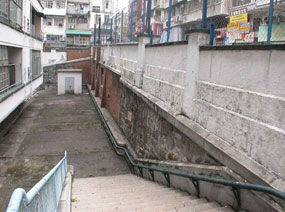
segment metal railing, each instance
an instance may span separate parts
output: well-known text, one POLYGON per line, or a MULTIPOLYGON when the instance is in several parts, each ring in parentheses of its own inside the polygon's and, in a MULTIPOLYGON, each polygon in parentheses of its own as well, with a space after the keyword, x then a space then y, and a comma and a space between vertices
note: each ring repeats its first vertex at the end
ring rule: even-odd
POLYGON ((38 211, 43 212, 52 212, 57 210, 60 197, 63 187, 65 179, 67 172, 67 153, 65 150, 65 155, 61 161, 43 178, 27 193, 24 189, 20 188, 16 189, 13 193, 10 200, 7 211, 5 212, 34 212, 38 211))
MULTIPOLYGON (((255 191, 271 195, 280 199, 285 200, 285 193, 267 186, 246 183, 227 180, 210 177, 202 175, 198 175, 189 173, 183 173, 173 169, 169 169, 158 167, 143 165, 135 161, 128 150, 128 149, 122 146, 118 145, 104 117, 101 111, 94 98, 91 98, 96 108, 96 110, 103 124, 103 126, 111 142, 114 149, 118 155, 124 156, 134 171, 134 167, 138 168, 141 176, 144 177, 143 173, 143 169, 148 170, 151 176, 153 181, 155 181, 155 177, 154 172, 159 172, 163 174, 167 182, 169 187, 171 186, 170 175, 177 176, 190 179, 194 186, 197 192, 197 195, 200 199, 200 186, 199 182, 206 182, 226 186, 232 188, 233 193, 237 201, 239 207, 241 207, 241 191, 242 189, 251 191, 255 191)), ((89 89, 90 95, 92 94, 89 89)))

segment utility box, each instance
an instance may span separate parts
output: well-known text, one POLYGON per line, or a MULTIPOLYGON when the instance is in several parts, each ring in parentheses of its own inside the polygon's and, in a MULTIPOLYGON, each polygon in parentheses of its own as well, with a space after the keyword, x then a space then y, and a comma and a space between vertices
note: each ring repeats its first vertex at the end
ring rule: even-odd
POLYGON ((58 70, 57 71, 57 85, 58 95, 69 94, 82 94, 82 69, 60 69, 58 70))

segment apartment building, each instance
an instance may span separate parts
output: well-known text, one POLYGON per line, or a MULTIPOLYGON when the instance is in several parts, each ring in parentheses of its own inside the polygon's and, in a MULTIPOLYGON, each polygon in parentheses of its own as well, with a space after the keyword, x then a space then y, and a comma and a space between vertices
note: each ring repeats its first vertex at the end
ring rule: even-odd
POLYGON ((88 0, 67 0, 67 25, 65 33, 66 33, 67 41, 67 46, 71 47, 74 46, 89 46, 91 40, 92 32, 90 29, 90 1, 88 0))
POLYGON ((46 19, 43 20, 42 29, 44 37, 44 44, 43 61, 43 65, 46 65, 54 63, 62 62, 66 60, 66 37, 65 33, 66 27, 66 22, 67 0, 41 0, 42 4, 44 8, 44 12, 46 19))
POLYGON ((114 14, 114 0, 91 0, 91 4, 90 23, 90 28, 93 32, 94 30, 94 25, 96 28, 96 40, 98 40, 99 23, 99 19, 101 19, 101 27, 102 37, 101 41, 105 44, 110 37, 111 21, 111 19, 114 14))
POLYGON ((43 7, 38 0, 1 0, 0 3, 0 124, 4 120, 22 103, 29 98, 38 87, 42 84, 42 79, 41 54, 43 46, 41 27, 42 17, 44 17, 43 12, 43 7))

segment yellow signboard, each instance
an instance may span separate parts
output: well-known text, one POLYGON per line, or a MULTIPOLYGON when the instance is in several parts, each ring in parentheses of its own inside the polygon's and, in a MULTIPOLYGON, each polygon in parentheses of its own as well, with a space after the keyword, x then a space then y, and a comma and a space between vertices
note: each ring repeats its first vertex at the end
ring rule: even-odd
POLYGON ((227 25, 227 29, 228 33, 230 31, 239 31, 239 24, 237 23, 231 23, 227 25))
POLYGON ((247 23, 248 21, 248 14, 246 13, 241 14, 232 16, 230 16, 230 21, 231 25, 233 23, 247 23))

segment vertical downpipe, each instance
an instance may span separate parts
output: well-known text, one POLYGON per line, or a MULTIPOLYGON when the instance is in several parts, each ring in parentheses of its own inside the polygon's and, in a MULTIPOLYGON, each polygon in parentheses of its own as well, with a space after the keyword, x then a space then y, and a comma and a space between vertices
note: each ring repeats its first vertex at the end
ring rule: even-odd
POLYGON ((170 34, 171 20, 172 5, 172 0, 169 0, 168 16, 168 21, 167 36, 167 42, 169 42, 170 34))
POLYGON ((142 30, 143 35, 145 33, 146 19, 146 1, 148 0, 144 0, 143 11, 142 24, 143 22, 142 30))
POLYGON ((207 22, 207 2, 208 4, 207 0, 203 0, 203 7, 202 22, 202 28, 206 28, 207 22))
POLYGON ((124 10, 123 8, 121 15, 121 30, 120 35, 121 33, 120 38, 120 42, 123 42, 123 33, 124 19, 124 10))
POLYGON ((134 2, 132 2, 131 5, 131 9, 130 24, 130 41, 133 41, 133 11, 134 7, 133 9, 134 5, 134 2))
POLYGON ((148 4, 148 32, 150 35, 151 31, 151 14, 152 0, 147 0, 149 1, 148 4))
POLYGON ((274 6, 274 0, 270 0, 269 16, 268 32, 267 38, 267 42, 269 45, 271 41, 272 31, 273 20, 274 6))

